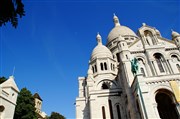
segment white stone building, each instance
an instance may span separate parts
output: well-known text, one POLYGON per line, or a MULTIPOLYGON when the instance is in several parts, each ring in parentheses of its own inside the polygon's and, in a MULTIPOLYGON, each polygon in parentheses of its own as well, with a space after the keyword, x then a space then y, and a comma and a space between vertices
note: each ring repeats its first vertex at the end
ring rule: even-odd
POLYGON ((0 85, 0 119, 13 119, 14 115, 15 108, 16 104, 17 97, 19 92, 19 90, 14 80, 14 77, 12 76, 10 76, 8 80, 7 80, 1 84, 0 85))
POLYGON ((86 77, 78 77, 79 85, 79 94, 76 100, 76 118, 79 119, 149 119, 180 119, 180 34, 172 30, 172 39, 167 39, 161 36, 160 32, 155 28, 147 25, 143 23, 142 27, 138 29, 138 33, 136 34, 129 28, 120 24, 118 17, 115 14, 113 18, 115 26, 108 35, 106 47, 102 43, 101 35, 97 34, 97 45, 92 52, 90 59, 88 72, 86 77), (133 63, 136 59, 137 61, 134 67, 133 63), (138 69, 133 73, 132 73, 134 68, 138 69))

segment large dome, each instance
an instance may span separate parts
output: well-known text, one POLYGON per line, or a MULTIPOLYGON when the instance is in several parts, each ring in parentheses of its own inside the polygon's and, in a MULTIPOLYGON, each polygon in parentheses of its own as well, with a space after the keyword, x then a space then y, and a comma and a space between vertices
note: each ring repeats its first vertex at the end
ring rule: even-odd
POLYGON ((114 39, 118 37, 120 36, 118 35, 124 36, 128 36, 126 35, 133 36, 137 37, 135 33, 129 28, 125 26, 115 26, 110 32, 107 39, 108 39, 108 43, 112 41, 114 39))
POLYGON ((109 42, 110 42, 121 35, 122 36, 133 36, 137 37, 137 35, 129 28, 125 26, 120 25, 118 17, 114 15, 114 19, 113 17, 114 21, 115 27, 111 30, 107 38, 109 44, 109 42))
POLYGON ((98 33, 97 38, 98 44, 97 45, 93 50, 91 56, 91 60, 93 60, 97 58, 106 58, 104 57, 108 58, 106 57, 113 58, 112 54, 108 48, 102 44, 101 37, 98 33))

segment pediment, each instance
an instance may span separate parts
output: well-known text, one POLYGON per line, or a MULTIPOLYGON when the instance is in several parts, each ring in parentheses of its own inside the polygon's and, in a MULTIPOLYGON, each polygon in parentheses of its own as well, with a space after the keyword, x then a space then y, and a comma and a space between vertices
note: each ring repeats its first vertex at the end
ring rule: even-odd
POLYGON ((159 43, 166 46, 164 47, 167 48, 176 48, 176 47, 175 43, 171 40, 170 40, 163 38, 158 38, 159 43))
POLYGON ((134 41, 129 47, 129 50, 142 50, 143 49, 143 45, 141 41, 142 40, 138 40, 134 41))

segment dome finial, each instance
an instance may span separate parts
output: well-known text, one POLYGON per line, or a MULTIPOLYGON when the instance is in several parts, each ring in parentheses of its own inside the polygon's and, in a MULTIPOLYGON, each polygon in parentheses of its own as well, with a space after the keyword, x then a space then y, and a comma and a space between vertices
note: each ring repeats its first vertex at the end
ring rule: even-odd
POLYGON ((102 39, 98 31, 96 38, 98 45, 101 44, 102 44, 102 39))
POLYGON ((117 16, 116 16, 114 12, 113 20, 115 25, 116 26, 120 26, 119 20, 117 16))

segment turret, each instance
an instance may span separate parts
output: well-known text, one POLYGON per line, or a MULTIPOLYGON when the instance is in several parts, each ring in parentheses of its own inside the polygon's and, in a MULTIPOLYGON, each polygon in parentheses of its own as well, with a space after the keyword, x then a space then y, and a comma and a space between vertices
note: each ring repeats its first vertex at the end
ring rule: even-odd
POLYGON ((122 61, 126 61, 130 59, 130 53, 128 49, 128 46, 126 41, 122 36, 121 38, 121 34, 118 39, 118 44, 119 56, 120 54, 119 59, 122 61))
POLYGON ((175 43, 178 48, 180 48, 180 34, 177 32, 172 30, 172 39, 175 43))

